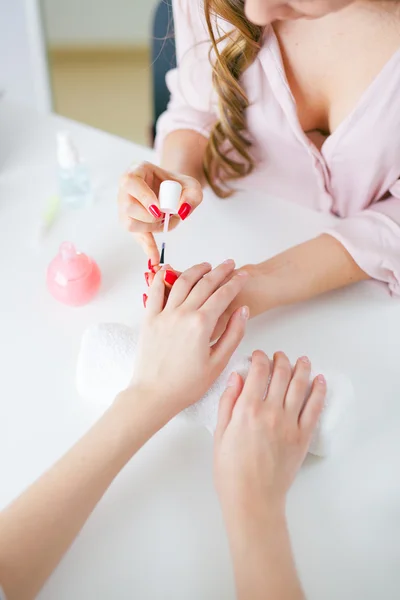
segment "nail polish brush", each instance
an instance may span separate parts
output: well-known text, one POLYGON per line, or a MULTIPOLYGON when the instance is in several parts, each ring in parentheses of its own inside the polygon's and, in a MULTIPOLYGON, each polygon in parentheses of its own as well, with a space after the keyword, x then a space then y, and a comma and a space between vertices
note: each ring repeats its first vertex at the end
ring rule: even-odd
POLYGON ((170 216, 178 214, 179 205, 182 192, 182 188, 181 184, 175 181, 168 180, 161 183, 159 191, 159 198, 160 210, 164 213, 165 217, 163 231, 163 239, 162 239, 160 264, 165 264, 165 259, 166 235, 168 233, 169 227, 170 216))

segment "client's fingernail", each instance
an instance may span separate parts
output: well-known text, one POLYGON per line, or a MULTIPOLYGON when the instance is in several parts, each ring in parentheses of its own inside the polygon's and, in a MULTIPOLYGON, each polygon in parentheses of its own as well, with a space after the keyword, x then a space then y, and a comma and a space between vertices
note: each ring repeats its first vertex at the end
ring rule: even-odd
POLYGON ((240 270, 242 271, 238 271, 237 274, 237 276, 247 277, 248 276, 248 272, 246 271, 240 270))
POLYGON ((150 286, 149 279, 150 274, 149 272, 145 272, 144 275, 146 283, 148 287, 150 286))
POLYGON ((245 306, 241 308, 240 314, 241 318, 247 320, 249 317, 249 308, 246 306, 245 306))
POLYGON ((326 380, 324 376, 322 375, 318 375, 317 378, 316 378, 319 383, 323 385, 326 385, 326 380))
POLYGON ((227 387, 234 387, 236 383, 236 374, 234 371, 229 377, 227 383, 227 387))
POLYGON ((152 204, 154 205, 150 205, 148 209, 149 211, 152 215, 153 216, 158 219, 159 218, 163 215, 162 214, 160 210, 157 206, 157 205, 152 204))
POLYGON ((308 357, 306 356, 304 356, 299 359, 299 360, 305 364, 308 365, 310 365, 310 361, 308 357))
POLYGON ((154 274, 155 274, 154 265, 153 267, 152 263, 150 258, 148 261, 148 267, 150 271, 154 274))
POLYGON ((143 302, 144 308, 146 308, 148 297, 146 294, 143 294, 143 302))
POLYGON ((179 209, 178 213, 182 221, 184 221, 189 215, 192 209, 191 205, 189 203, 185 202, 186 203, 183 203, 179 209))
POLYGON ((165 273, 164 280, 166 283, 172 286, 173 286, 177 279, 178 279, 178 275, 175 272, 168 270, 165 273))
POLYGON ((233 259, 228 259, 224 261, 223 264, 228 265, 233 265, 235 264, 233 259))

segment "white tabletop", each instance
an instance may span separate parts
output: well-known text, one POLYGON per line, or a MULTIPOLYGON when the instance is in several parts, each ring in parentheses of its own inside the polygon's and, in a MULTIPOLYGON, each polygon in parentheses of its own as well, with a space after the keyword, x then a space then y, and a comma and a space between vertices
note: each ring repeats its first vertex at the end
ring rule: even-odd
MULTIPOLYGON (((101 321, 140 322, 146 260, 129 235, 122 231, 117 221, 116 196, 118 177, 134 161, 153 158, 150 151, 109 135, 56 117, 41 116, 1 101, 0 106, 0 375, 0 507, 5 505, 75 442, 99 414, 81 401, 74 388, 75 365, 82 331, 89 325, 101 321), (45 200, 56 191, 55 132, 68 128, 90 164, 98 198, 94 208, 64 214, 38 249, 34 247, 35 234, 45 200), (104 277, 102 292, 92 304, 76 310, 56 303, 45 290, 46 266, 66 238, 97 259, 104 277)), ((260 346, 269 353, 282 348, 292 358, 307 353, 319 366, 347 373, 356 390, 354 430, 345 450, 323 460, 308 458, 289 496, 288 513, 297 563, 309 600, 395 600, 400 594, 400 385, 398 378, 400 355, 400 301, 390 298, 384 285, 364 283, 299 306, 274 311, 250 323, 243 353, 260 346)), ((152 440, 119 476, 96 509, 74 545, 40 595, 41 600, 135 599, 146 600, 233 600, 234 588, 226 537, 212 480, 212 440, 207 432, 178 419, 152 440)), ((221 201, 208 194, 201 208, 170 236, 167 259, 177 268, 184 268, 197 261, 235 258, 239 264, 258 261, 318 233, 332 218, 256 194, 239 194, 230 201, 221 201)))

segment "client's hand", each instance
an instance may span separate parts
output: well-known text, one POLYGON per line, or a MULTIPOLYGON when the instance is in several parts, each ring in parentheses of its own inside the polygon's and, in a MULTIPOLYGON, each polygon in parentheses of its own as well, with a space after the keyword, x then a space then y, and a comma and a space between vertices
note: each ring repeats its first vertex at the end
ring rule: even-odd
POLYGON ((315 427, 322 410, 326 393, 326 384, 323 376, 317 376, 308 394, 311 365, 307 358, 299 359, 293 371, 288 359, 283 353, 276 353, 272 366, 265 353, 258 351, 253 354, 251 367, 245 385, 237 373, 231 376, 230 383, 221 400, 217 430, 215 436, 215 477, 217 490, 228 522, 256 515, 260 519, 269 512, 284 512, 286 495, 307 453, 315 427), (271 382, 267 393, 268 380, 272 373, 271 382))
POLYGON ((241 307, 233 313, 218 343, 210 347, 212 334, 219 319, 244 286, 247 276, 245 272, 239 273, 227 281, 235 266, 233 261, 227 261, 212 271, 208 263, 195 266, 182 274, 174 284, 165 303, 165 270, 158 271, 152 283, 146 305, 146 315, 144 325, 141 333, 132 385, 143 393, 156 400, 158 410, 165 411, 165 418, 169 419, 190 405, 199 400, 223 370, 243 337, 248 316, 248 307, 241 307))

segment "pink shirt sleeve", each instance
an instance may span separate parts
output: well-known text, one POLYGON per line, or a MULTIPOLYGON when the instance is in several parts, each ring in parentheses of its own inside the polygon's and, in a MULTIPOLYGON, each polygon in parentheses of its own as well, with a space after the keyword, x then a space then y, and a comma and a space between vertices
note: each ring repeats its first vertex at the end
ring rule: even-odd
POLYGON ((400 179, 390 190, 390 196, 354 216, 345 218, 335 229, 325 231, 342 243, 360 267, 372 278, 387 283, 392 293, 400 296, 400 179))
POLYGON ((167 74, 167 85, 171 93, 171 98, 167 111, 159 118, 157 126, 156 149, 159 154, 164 140, 168 134, 175 130, 186 129, 195 130, 207 138, 216 120, 215 100, 212 83, 212 71, 208 56, 210 43, 200 0, 173 0, 173 8, 175 32, 177 61, 177 68, 167 74))

